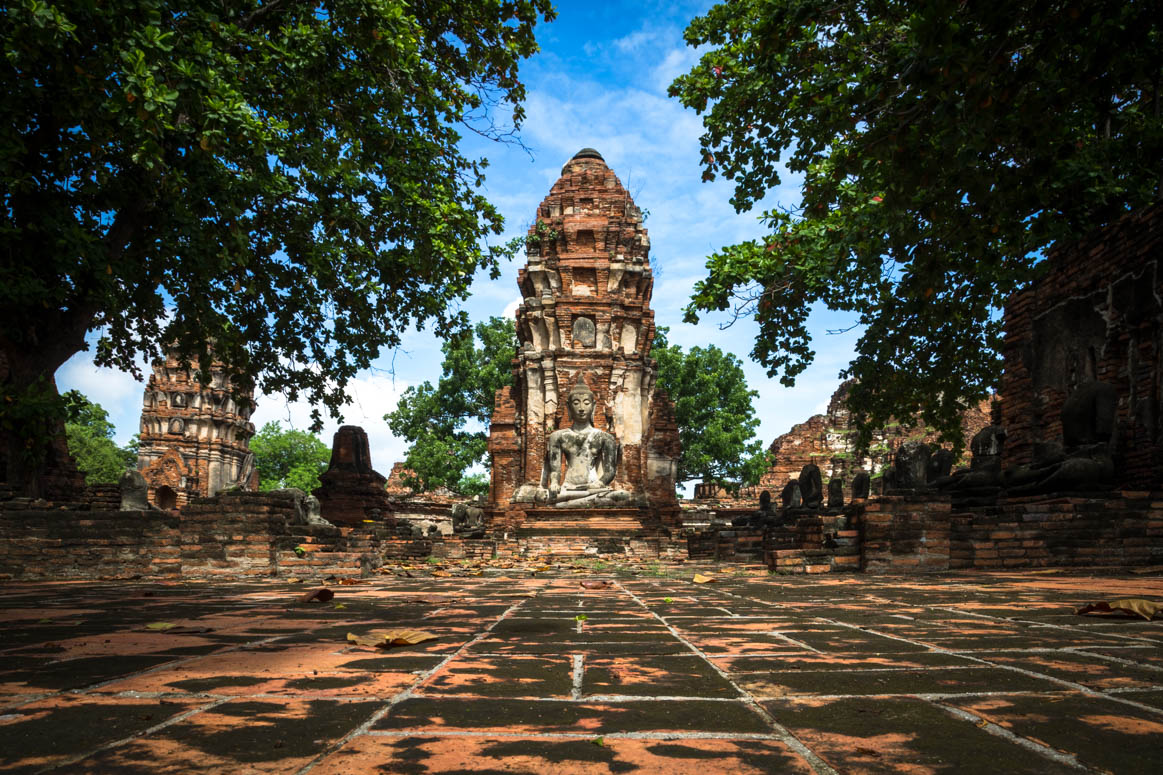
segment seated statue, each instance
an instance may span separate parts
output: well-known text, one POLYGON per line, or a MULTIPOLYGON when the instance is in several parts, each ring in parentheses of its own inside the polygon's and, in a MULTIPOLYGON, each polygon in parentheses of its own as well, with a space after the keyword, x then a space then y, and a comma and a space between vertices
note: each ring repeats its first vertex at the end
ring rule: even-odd
POLYGON ((931 454, 931 448, 926 444, 920 441, 910 440, 901 444, 895 452, 892 470, 893 479, 890 484, 887 478, 885 482, 886 494, 890 486, 894 490, 916 490, 925 488, 927 477, 927 470, 931 454))
POLYGON ((854 477, 852 485, 852 496, 853 500, 865 500, 869 498, 871 489, 871 479, 869 474, 864 471, 859 471, 854 477))
POLYGON ((952 450, 942 447, 933 450, 926 466, 926 483, 932 485, 950 475, 951 468, 955 459, 952 450))
POLYGON ((802 469, 798 481, 801 494, 802 506, 809 508, 819 508, 823 499, 822 477, 819 467, 812 463, 808 463, 802 469))
POLYGON ((798 508, 802 506, 802 495, 799 483, 797 479, 791 479, 781 492, 781 501, 783 509, 792 508, 798 508))
POLYGON ((548 501, 555 506, 582 507, 624 505, 632 499, 630 493, 613 489, 610 485, 615 477, 620 446, 614 436, 593 427, 592 421, 595 405, 593 393, 583 379, 579 380, 567 397, 567 410, 572 421, 572 426, 549 434, 546 453, 548 474, 547 481, 548 501), (565 461, 565 473, 562 477, 562 457, 565 461))
POLYGON ((838 509, 843 507, 843 478, 835 477, 829 480, 828 485, 827 507, 830 509, 838 509))
POLYGON ((1107 489, 1113 485, 1115 469, 1109 446, 1115 432, 1117 395, 1114 387, 1104 382, 1090 381, 1080 385, 1066 398, 1060 413, 1063 437, 1062 446, 1044 444, 1036 446, 1033 464, 1006 471, 1004 481, 1009 494, 1019 495, 1107 489))
POLYGON ((1001 485, 1001 458, 1007 434, 999 422, 985 427, 974 435, 969 445, 972 456, 969 468, 957 470, 950 475, 938 479, 932 483, 940 489, 955 491, 982 488, 995 488, 1001 485))

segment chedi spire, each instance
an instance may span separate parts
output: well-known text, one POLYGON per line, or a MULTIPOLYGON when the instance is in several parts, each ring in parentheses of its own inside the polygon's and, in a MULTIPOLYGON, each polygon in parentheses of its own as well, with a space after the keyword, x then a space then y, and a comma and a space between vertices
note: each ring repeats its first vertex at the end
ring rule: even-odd
MULTIPOLYGON (((526 243, 528 264, 517 276, 523 302, 517 313, 518 352, 514 364, 514 387, 499 391, 490 440, 493 468, 490 501, 496 511, 554 505, 548 493, 551 474, 547 444, 551 434, 575 425, 568 406, 572 393, 582 386, 592 395, 591 428, 616 440, 617 470, 611 482, 605 468, 595 489, 610 489, 614 501, 646 508, 675 505, 674 478, 679 449, 670 401, 656 389, 656 366, 650 355, 655 333, 654 314, 650 307, 653 279, 649 261, 650 244, 642 213, 598 151, 585 147, 564 164, 562 174, 538 209, 526 243)), ((609 500, 593 503, 597 507, 610 506, 609 500)))

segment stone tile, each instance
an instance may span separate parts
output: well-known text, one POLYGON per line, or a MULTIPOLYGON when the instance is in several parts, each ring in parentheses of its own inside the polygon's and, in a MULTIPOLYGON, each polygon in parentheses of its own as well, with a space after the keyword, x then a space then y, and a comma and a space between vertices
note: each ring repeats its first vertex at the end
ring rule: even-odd
POLYGON ((207 706, 208 700, 182 700, 134 699, 64 695, 23 705, 17 708, 5 710, 0 717, 0 771, 36 771, 87 753, 98 747, 142 732, 186 711, 207 706))
POLYGON ((1021 735, 1054 748, 1073 753, 1085 765, 1117 773, 1158 773, 1160 752, 1163 741, 1163 714, 1150 712, 1110 699, 1075 694, 1053 696, 1039 695, 950 699, 949 704, 959 707, 1021 735))
POLYGON ((733 675, 747 673, 801 670, 814 671, 847 671, 867 669, 914 669, 932 667, 970 666, 976 663, 965 657, 938 652, 925 651, 870 655, 826 654, 813 653, 775 656, 739 657, 727 657, 717 656, 712 658, 715 663, 733 675))
POLYGON ((158 584, 10 584, 0 627, 0 758, 0 770, 35 770, 126 740, 60 772, 186 773, 195 761, 203 771, 293 772, 315 759, 431 672, 418 694, 395 705, 369 734, 358 734, 312 771, 695 772, 802 771, 803 765, 717 670, 752 692, 813 751, 840 771, 993 772, 1057 772, 1069 751, 1092 768, 1135 773, 1154 763, 1163 709, 1161 623, 1077 617, 1071 611, 1082 602, 1126 596, 1163 597, 1163 580, 1063 572, 1055 575, 958 573, 935 576, 738 577, 717 571, 714 585, 693 585, 688 567, 681 578, 627 578, 601 590, 579 592, 578 576, 531 578, 375 578, 356 586, 334 586, 343 608, 295 603, 306 587, 277 581, 158 584), (391 627, 437 632, 437 641, 386 651, 348 645, 345 634, 391 627), (161 634, 144 629, 153 620, 211 627, 210 633, 161 634), (1077 694, 1051 678, 1075 682, 1106 695, 1077 694), (988 716, 1018 737, 1003 737, 973 714, 988 716), (574 656, 580 657, 581 685, 575 687, 574 656))
POLYGON ((1046 775, 1078 771, 993 735, 970 722, 956 718, 944 710, 926 701, 910 698, 845 698, 841 699, 800 699, 776 700, 763 703, 776 719, 836 770, 843 773, 887 773, 910 772, 939 774, 1004 772, 1010 774, 1046 775))
POLYGON ((144 693, 160 692, 207 693, 219 695, 291 694, 306 696, 362 696, 389 697, 406 688, 416 680, 415 667, 405 663, 398 670, 356 671, 344 666, 354 661, 357 655, 373 657, 374 651, 353 652, 336 643, 321 647, 291 647, 275 645, 247 650, 240 650, 199 658, 128 679, 107 684, 99 688, 100 692, 113 694, 130 691, 144 693))
POLYGON ((105 655, 45 662, 35 666, 0 673, 0 691, 8 693, 33 693, 82 689, 155 667, 175 660, 174 656, 148 655, 105 655))
POLYGON ((1062 687, 1049 681, 1001 669, 981 667, 951 667, 910 670, 888 669, 880 670, 820 671, 802 670, 791 672, 747 673, 735 676, 736 684, 757 698, 766 698, 801 695, 876 695, 1048 691, 1059 691, 1062 687))
POLYGON ((575 653, 589 655, 623 655, 627 654, 650 655, 682 654, 691 652, 686 645, 674 638, 625 639, 617 637, 599 638, 565 638, 555 641, 534 642, 518 639, 500 639, 488 637, 470 645, 465 652, 476 654, 515 654, 548 655, 567 653, 575 653))
POLYGON ((1163 687, 1163 670, 1111 662, 1083 652, 1056 651, 1052 652, 1031 652, 993 653, 981 656, 987 661, 995 664, 1011 666, 1072 682, 1097 690, 1163 687))
POLYGON ((583 667, 582 695, 613 695, 734 698, 739 696, 735 688, 706 661, 695 654, 677 656, 659 656, 595 657, 584 659, 583 667))
POLYGON ((261 700, 238 699, 205 710, 145 737, 140 737, 125 745, 98 753, 69 767, 69 772, 179 775, 190 772, 269 773, 295 772, 371 716, 381 703, 266 698, 261 700))
POLYGON ((312 775, 347 775, 365 772, 423 772, 432 775, 463 773, 537 773, 543 775, 606 775, 610 773, 666 773, 670 775, 706 775, 708 770, 739 775, 766 775, 773 772, 807 775, 813 771, 803 759, 776 740, 685 739, 645 740, 609 737, 584 739, 520 737, 448 737, 426 736, 392 737, 365 735, 352 740, 313 769, 312 775))
POLYGON ((1120 692, 1119 698, 1139 703, 1153 707, 1163 711, 1163 690, 1157 689, 1156 690, 1120 692))
POLYGON ((573 665, 569 656, 540 657, 524 656, 490 657, 473 655, 456 658, 443 667, 419 689, 422 694, 435 696, 456 695, 515 698, 528 697, 553 698, 569 698, 573 685, 573 665))

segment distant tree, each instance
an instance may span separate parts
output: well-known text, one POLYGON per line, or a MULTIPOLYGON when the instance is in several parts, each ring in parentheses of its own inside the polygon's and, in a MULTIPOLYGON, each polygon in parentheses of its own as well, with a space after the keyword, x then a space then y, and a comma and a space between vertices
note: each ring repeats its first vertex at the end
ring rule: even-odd
POLYGON ((292 429, 283 430, 279 421, 273 421, 265 424, 250 440, 250 450, 254 454, 261 490, 266 491, 294 487, 309 493, 320 485, 319 475, 326 470, 330 459, 330 450, 318 437, 309 432, 292 429))
POLYGON ((668 344, 666 328, 658 328, 651 354, 658 363, 657 385, 667 392, 674 404, 682 450, 677 481, 682 482, 697 478, 704 482, 756 484, 766 467, 761 441, 753 437, 760 420, 755 417, 753 402, 759 393, 748 389, 740 360, 714 346, 692 348, 685 353, 680 346, 668 344))
POLYGON ((417 475, 406 481, 420 491, 446 487, 470 496, 488 492, 488 479, 477 475, 465 476, 465 471, 473 465, 487 463, 488 428, 497 389, 512 384, 512 359, 516 356, 517 342, 515 324, 510 318, 492 317, 475 327, 475 335, 458 335, 443 344, 442 375, 436 387, 427 381, 404 392, 395 410, 384 416, 393 433, 411 443, 404 464, 417 475))
POLYGON ((86 484, 117 483, 125 469, 136 467, 136 443, 131 443, 132 449, 118 447, 113 440, 115 428, 108 418, 108 413, 101 407, 76 390, 70 390, 62 396, 66 413, 65 432, 69 450, 85 479, 86 484))
POLYGON ((729 0, 690 22, 685 40, 704 51, 698 64, 669 87, 683 104, 704 114, 701 150, 707 181, 721 175, 736 182, 732 205, 743 212, 781 184, 780 162, 803 177, 798 204, 764 213, 768 237, 722 248, 707 260, 708 277, 696 284, 686 317, 693 321, 704 311, 730 309, 756 318, 760 329, 751 355, 789 386, 814 358, 806 323, 812 303, 847 312, 865 329, 846 375, 858 378, 848 405, 863 421, 862 443, 893 416, 912 419, 917 411, 946 438, 961 444, 960 414, 999 383, 1002 330, 999 312, 1011 292, 1038 275, 1037 254, 1058 241, 1069 241, 1159 198, 1163 168, 1163 120, 1160 109, 1163 14, 1154 0, 1017 0, 1013 2, 814 0, 729 0))
POLYGON ((6 48, 0 69, 5 118, 0 133, 0 257, 0 435, 9 483, 35 491, 49 429, 62 411, 51 376, 100 329, 95 362, 139 375, 139 358, 158 358, 170 347, 201 364, 205 383, 213 360, 223 361, 238 387, 307 398, 336 415, 346 401, 345 383, 413 328, 431 324, 441 335, 462 329, 468 320, 449 303, 464 298, 478 269, 494 272, 514 247, 486 245, 504 229, 501 214, 481 195, 485 159, 465 158, 459 145, 464 130, 499 140, 512 135, 524 118, 518 63, 537 50, 534 27, 555 15, 549 0, 223 0, 206 4, 165 0, 13 0, 0 7, 0 33, 6 48))

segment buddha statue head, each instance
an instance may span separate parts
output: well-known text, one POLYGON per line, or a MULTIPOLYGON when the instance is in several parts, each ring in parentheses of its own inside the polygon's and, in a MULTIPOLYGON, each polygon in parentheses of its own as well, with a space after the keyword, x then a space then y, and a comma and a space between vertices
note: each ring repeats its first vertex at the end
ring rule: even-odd
POLYGON ((582 376, 567 395, 567 405, 570 418, 575 424, 584 423, 591 424, 595 406, 595 397, 582 376))

